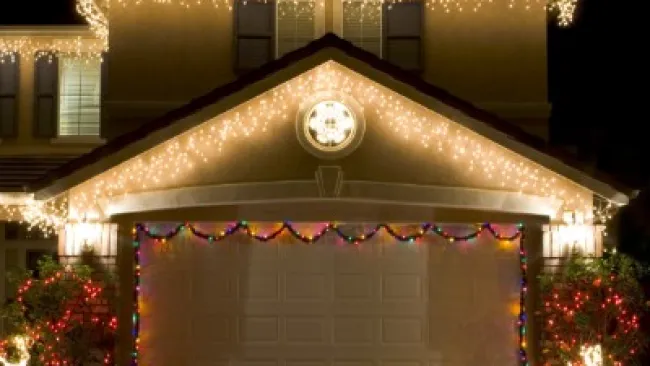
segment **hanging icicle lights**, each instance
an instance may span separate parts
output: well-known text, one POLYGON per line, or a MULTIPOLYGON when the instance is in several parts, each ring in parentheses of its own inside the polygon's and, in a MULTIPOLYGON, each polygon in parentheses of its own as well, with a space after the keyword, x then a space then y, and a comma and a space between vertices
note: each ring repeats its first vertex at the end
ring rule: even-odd
POLYGON ((47 201, 41 201, 30 199, 27 202, 18 204, 9 204, 0 202, 0 216, 10 221, 25 223, 30 230, 40 231, 47 237, 51 235, 56 235, 58 229, 64 226, 68 219, 68 202, 66 197, 59 198, 47 201))
MULTIPOLYGON (((558 20, 558 24, 562 26, 567 26, 572 23, 574 14, 577 6, 577 0, 423 0, 427 8, 431 10, 440 10, 448 13, 455 12, 463 12, 470 11, 477 12, 483 8, 490 6, 495 7, 500 5, 504 5, 511 9, 518 8, 523 8, 527 10, 533 10, 537 9, 542 10, 546 9, 556 14, 558 20)), ((139 5, 148 3, 161 4, 174 4, 184 8, 189 8, 206 4, 210 4, 216 8, 223 8, 232 9, 233 5, 233 0, 117 0, 117 6, 125 7, 131 5, 139 5)), ((344 2, 361 2, 371 7, 411 0, 337 0, 344 2)), ((326 0, 278 0, 287 3, 292 3, 297 5, 301 3, 312 3, 323 8, 326 0)), ((106 0, 76 0, 80 3, 93 3, 108 1, 106 0)), ((242 0, 244 4, 248 0, 242 0)), ((263 1, 272 1, 270 0, 260 0, 263 1)), ((96 8, 101 6, 94 5, 96 8)))
MULTIPOLYGON (((86 20, 97 39, 86 39, 78 38, 52 41, 40 40, 34 37, 0 37, 0 56, 19 54, 26 55, 52 54, 75 55, 81 57, 100 58, 102 53, 108 50, 109 24, 109 0, 76 0, 76 10, 86 20)), ((577 6, 577 0, 507 0, 508 8, 546 9, 556 15, 557 21, 560 26, 568 26, 572 23, 577 6)), ((497 6, 496 3, 507 2, 499 0, 425 0, 426 7, 431 10, 439 10, 447 13, 469 11, 477 12, 482 8, 489 6, 497 6)), ((234 0, 117 0, 116 4, 123 7, 148 3, 159 4, 173 4, 186 8, 207 4, 211 4, 215 8, 225 8, 232 11, 234 0)), ((293 5, 305 11, 312 12, 314 7, 324 7, 325 0, 278 0, 287 5, 293 5)), ((370 8, 403 1, 401 0, 339 0, 345 2, 361 1, 370 8)))
POLYGON ((413 149, 418 149, 418 154, 423 154, 453 168, 459 179, 467 179, 467 183, 489 189, 506 190, 559 200, 564 203, 564 210, 584 212, 586 219, 590 219, 592 211, 592 193, 567 179, 428 109, 334 62, 329 61, 217 117, 207 121, 147 151, 135 158, 128 160, 72 189, 69 197, 71 214, 78 215, 94 211, 104 203, 130 194, 153 190, 177 188, 191 183, 203 169, 213 169, 237 141, 254 139, 259 140, 268 139, 270 131, 287 124, 293 124, 296 107, 312 96, 322 92, 341 92, 353 98, 376 119, 375 123, 413 149))

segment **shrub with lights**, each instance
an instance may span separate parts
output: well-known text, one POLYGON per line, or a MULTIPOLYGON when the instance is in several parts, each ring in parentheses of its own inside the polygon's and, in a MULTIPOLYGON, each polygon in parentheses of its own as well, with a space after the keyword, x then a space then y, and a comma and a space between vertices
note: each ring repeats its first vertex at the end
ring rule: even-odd
POLYGON ((637 280, 644 270, 639 263, 628 257, 612 251, 601 258, 586 258, 574 255, 569 258, 560 273, 547 273, 541 276, 542 304, 539 315, 544 324, 542 331, 544 365, 581 366, 620 366, 635 365, 646 344, 645 336, 641 331, 639 322, 645 307, 643 292, 637 280))
POLYGON ((64 266, 56 262, 51 258, 45 257, 38 262, 38 277, 34 278, 32 273, 25 271, 9 275, 9 279, 17 285, 15 300, 5 306, 3 310, 3 317, 7 320, 12 334, 0 344, 0 362, 5 365, 62 366, 71 365, 112 365, 117 322, 111 304, 111 299, 103 293, 107 280, 92 281, 93 269, 87 265, 64 266))

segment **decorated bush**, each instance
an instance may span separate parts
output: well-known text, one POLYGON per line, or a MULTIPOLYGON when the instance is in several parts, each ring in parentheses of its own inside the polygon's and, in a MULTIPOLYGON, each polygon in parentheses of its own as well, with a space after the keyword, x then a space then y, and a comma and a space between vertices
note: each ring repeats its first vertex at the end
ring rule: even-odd
POLYGON ((566 264, 559 273, 548 273, 541 276, 542 303, 539 314, 544 323, 542 330, 544 365, 581 366, 620 366, 635 365, 646 344, 645 337, 640 328, 639 321, 646 307, 638 280, 643 270, 639 264, 629 257, 613 252, 601 258, 586 258, 575 255, 568 259, 566 264))
POLYGON ((106 286, 110 284, 107 277, 95 282, 92 278, 97 269, 87 265, 64 266, 56 262, 51 258, 44 257, 38 263, 38 277, 33 279, 33 274, 25 271, 9 275, 10 281, 17 285, 14 300, 4 307, 3 313, 12 334, 1 344, 0 361, 7 365, 59 366, 68 365, 111 365, 115 339, 116 321, 109 297, 105 295, 106 286))

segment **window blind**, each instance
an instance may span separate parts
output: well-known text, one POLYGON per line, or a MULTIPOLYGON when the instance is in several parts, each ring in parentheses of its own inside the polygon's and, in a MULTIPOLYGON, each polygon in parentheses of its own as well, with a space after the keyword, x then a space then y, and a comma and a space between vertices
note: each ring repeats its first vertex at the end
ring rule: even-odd
POLYGON ((277 21, 277 58, 306 45, 315 38, 315 6, 313 1, 307 0, 278 0, 276 17, 277 21))
POLYGON ((382 7, 381 2, 364 2, 361 0, 343 0, 343 8, 342 15, 343 25, 342 29, 343 37, 355 45, 380 57, 382 56, 382 7))
POLYGON ((101 60, 83 60, 63 58, 60 63, 59 106, 59 125, 58 132, 59 136, 100 136, 101 79, 101 60))

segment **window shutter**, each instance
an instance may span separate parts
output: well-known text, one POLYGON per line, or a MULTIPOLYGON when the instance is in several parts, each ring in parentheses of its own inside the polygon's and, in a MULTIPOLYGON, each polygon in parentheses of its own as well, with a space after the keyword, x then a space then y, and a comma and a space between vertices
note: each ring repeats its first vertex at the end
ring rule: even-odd
POLYGON ((270 62, 274 57, 275 6, 274 1, 262 1, 258 0, 250 1, 237 0, 235 3, 235 21, 236 25, 235 30, 236 56, 236 71, 243 71, 255 69, 266 63, 270 62))
POLYGON ((386 60, 408 71, 421 71, 423 67, 421 46, 422 38, 422 32, 423 6, 421 1, 409 1, 407 2, 400 2, 392 4, 385 12, 385 39, 384 56, 386 60))
POLYGON ((56 137, 57 133, 57 124, 58 110, 57 106, 58 98, 58 57, 54 55, 44 55, 35 60, 35 96, 34 135, 37 137, 45 137, 49 138, 56 137))
POLYGON ((315 6, 313 2, 307 0, 289 1, 286 0, 277 2, 277 56, 280 57, 288 53, 306 45, 315 38, 315 6))
POLYGON ((5 55, 0 58, 0 138, 17 137, 18 127, 18 103, 19 67, 19 59, 18 55, 5 55))
POLYGON ((101 60, 83 60, 71 58, 60 60, 59 113, 59 121, 58 136, 99 136, 100 130, 101 71, 101 60))
POLYGON ((343 37, 355 45, 380 57, 382 52, 381 36, 382 32, 382 8, 379 3, 369 2, 363 2, 363 0, 343 0, 343 37))

